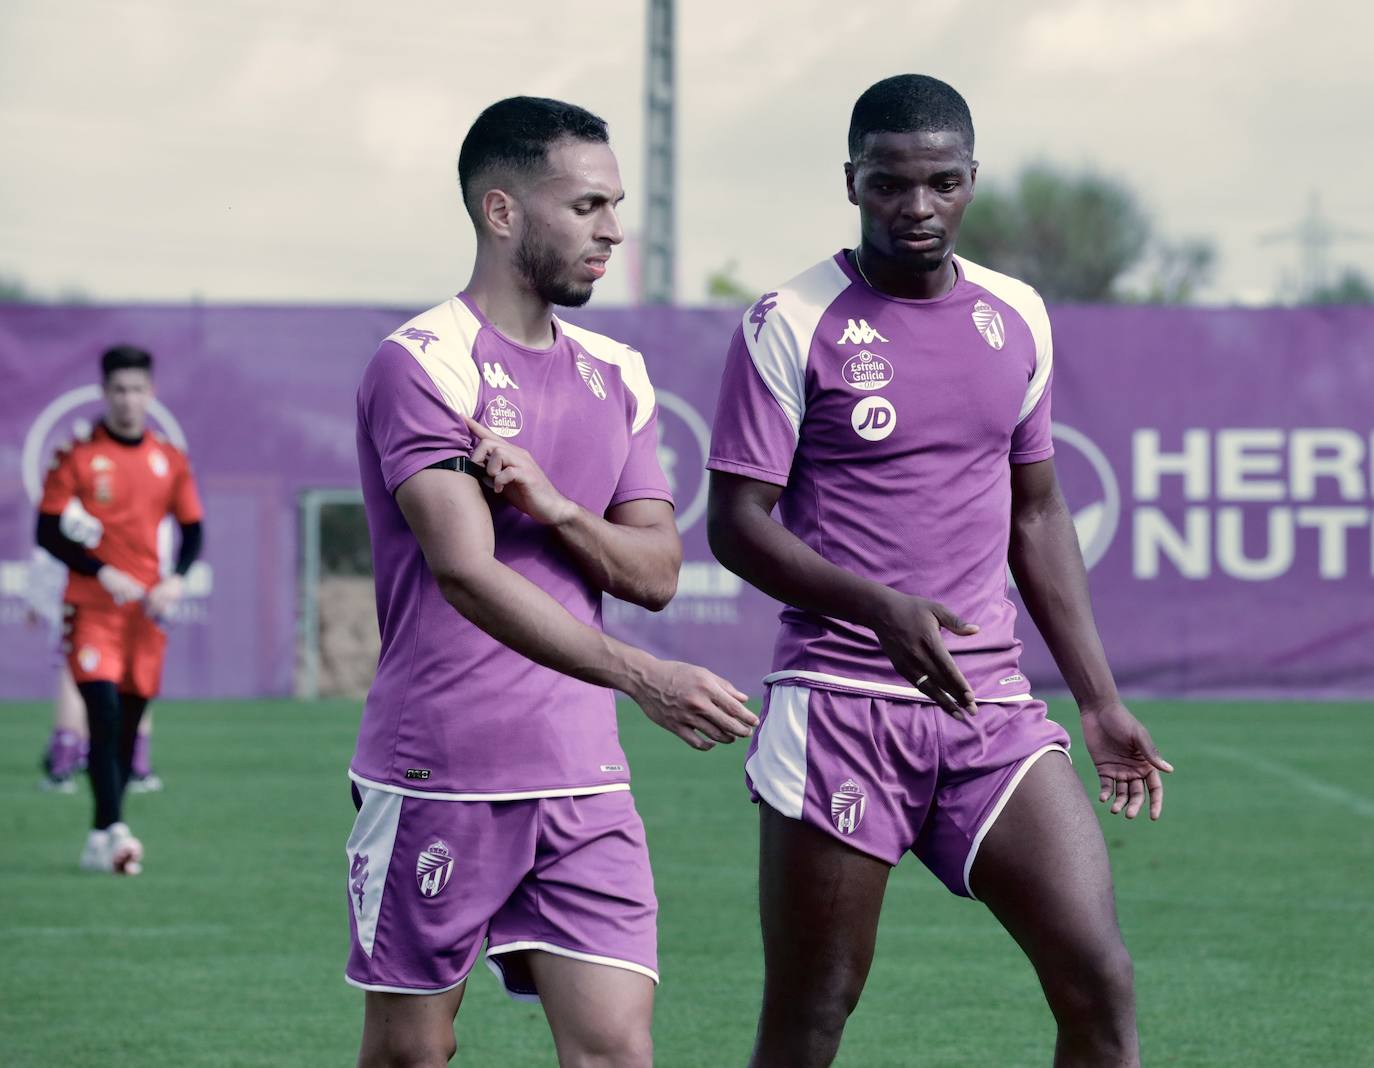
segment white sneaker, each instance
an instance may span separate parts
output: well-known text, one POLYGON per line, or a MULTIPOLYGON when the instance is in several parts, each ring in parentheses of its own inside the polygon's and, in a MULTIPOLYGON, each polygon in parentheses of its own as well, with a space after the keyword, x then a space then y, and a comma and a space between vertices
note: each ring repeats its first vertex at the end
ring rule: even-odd
POLYGON ((77 788, 74 777, 55 778, 45 774, 39 781, 39 788, 44 791, 70 795, 75 793, 77 788))
POLYGON ((110 872, 112 868, 111 861, 110 838, 108 831, 102 830, 90 830, 79 861, 82 870, 102 872, 110 872))
POLYGON ((132 876, 140 874, 142 870, 141 862, 143 854, 142 843, 134 837, 125 823, 119 822, 111 825, 108 831, 110 847, 110 869, 114 874, 132 876))
POLYGON ((142 845, 131 833, 123 822, 114 824, 107 830, 92 830, 89 834, 80 859, 80 867, 84 870, 133 876, 141 873, 142 845))
POLYGON ((129 793, 138 794, 143 794, 162 791, 164 787, 163 782, 156 773, 150 772, 148 775, 131 777, 126 788, 129 793))

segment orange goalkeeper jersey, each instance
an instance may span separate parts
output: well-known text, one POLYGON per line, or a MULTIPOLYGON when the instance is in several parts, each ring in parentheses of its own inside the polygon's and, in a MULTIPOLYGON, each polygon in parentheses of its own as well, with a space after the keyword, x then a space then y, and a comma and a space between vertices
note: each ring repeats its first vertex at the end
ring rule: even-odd
MULTIPOLYGON (((73 498, 103 525, 103 534, 92 554, 101 561, 125 572, 150 589, 160 578, 157 531, 162 518, 170 513, 182 525, 202 520, 202 507, 186 456, 162 435, 148 430, 136 444, 114 437, 102 423, 86 437, 58 450, 46 479, 39 511, 59 515, 73 498)), ((95 577, 70 573, 65 598, 66 603, 84 606, 112 606, 114 602, 95 577)))

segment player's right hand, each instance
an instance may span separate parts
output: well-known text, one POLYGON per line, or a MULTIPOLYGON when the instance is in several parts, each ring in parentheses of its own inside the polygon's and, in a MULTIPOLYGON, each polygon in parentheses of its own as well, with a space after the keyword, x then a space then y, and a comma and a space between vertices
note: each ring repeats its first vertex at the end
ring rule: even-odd
POLYGON ((759 720, 743 703, 748 697, 732 685, 704 668, 678 661, 656 661, 643 683, 632 696, 652 721, 677 736, 693 748, 703 751, 713 748, 716 743, 728 744, 751 735, 759 720))
POLYGON ((140 601, 146 596, 145 586, 126 573, 108 564, 101 567, 96 576, 100 584, 111 596, 118 606, 126 603, 140 601))
POLYGON ((492 491, 541 524, 557 526, 570 520, 577 511, 577 506, 556 489, 530 453, 495 434, 487 426, 464 414, 464 420, 477 442, 470 458, 473 464, 485 469, 487 476, 483 481, 492 491))
POLYGON ((898 672, 914 686, 955 718, 976 714, 976 701, 971 687, 955 663, 940 635, 941 627, 961 636, 973 635, 980 629, 975 625, 966 623, 941 603, 894 592, 883 609, 881 622, 874 628, 882 649, 898 672))

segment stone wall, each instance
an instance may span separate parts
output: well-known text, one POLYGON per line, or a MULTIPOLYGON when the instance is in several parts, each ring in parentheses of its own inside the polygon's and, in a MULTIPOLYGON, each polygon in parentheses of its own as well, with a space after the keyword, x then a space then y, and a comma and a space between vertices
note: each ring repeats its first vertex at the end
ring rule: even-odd
POLYGON ((377 624, 373 580, 370 575, 328 575, 321 578, 319 600, 320 638, 320 666, 319 691, 321 696, 363 697, 371 683, 379 656, 380 640, 377 624))

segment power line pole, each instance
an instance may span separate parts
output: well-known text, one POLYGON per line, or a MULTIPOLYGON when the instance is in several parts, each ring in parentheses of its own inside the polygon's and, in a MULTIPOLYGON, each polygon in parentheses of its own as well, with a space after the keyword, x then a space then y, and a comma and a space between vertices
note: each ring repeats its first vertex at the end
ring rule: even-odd
POLYGON ((671 304, 675 296, 675 188, 674 143, 675 135, 674 0, 648 0, 646 86, 647 199, 641 267, 641 291, 644 302, 652 304, 671 304))
POLYGON ((1300 255, 1297 290, 1301 301, 1308 301, 1328 287, 1331 281, 1330 260, 1330 249, 1336 242, 1345 240, 1366 241, 1370 239, 1369 235, 1361 231, 1337 227, 1331 224, 1322 213, 1319 194, 1313 190, 1305 216, 1294 226, 1267 233, 1260 238, 1262 244, 1293 242, 1298 246, 1300 255))

